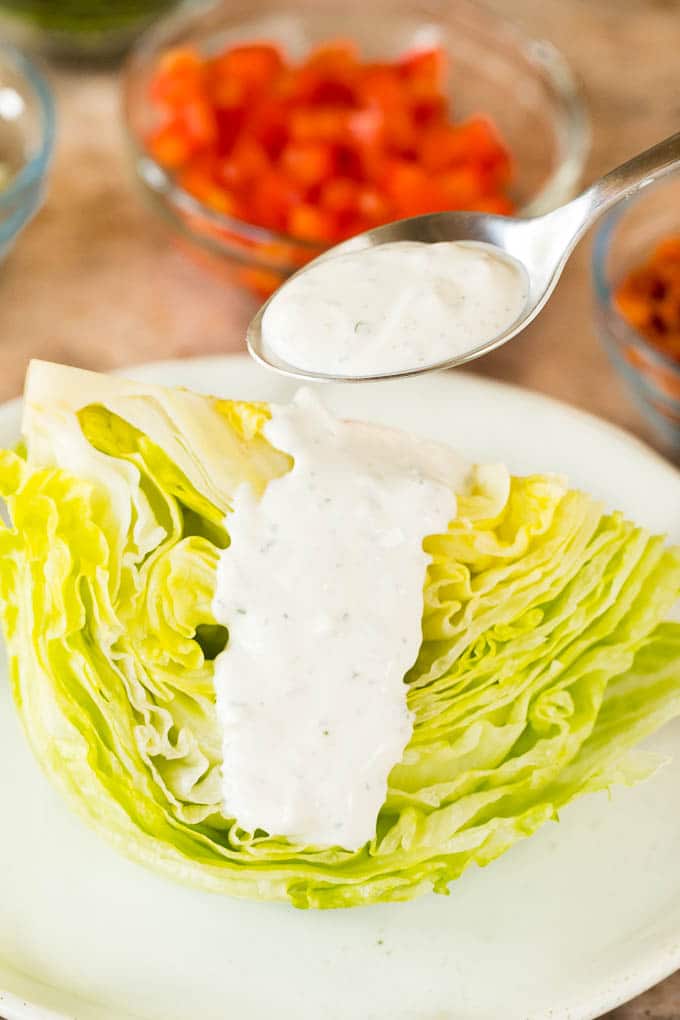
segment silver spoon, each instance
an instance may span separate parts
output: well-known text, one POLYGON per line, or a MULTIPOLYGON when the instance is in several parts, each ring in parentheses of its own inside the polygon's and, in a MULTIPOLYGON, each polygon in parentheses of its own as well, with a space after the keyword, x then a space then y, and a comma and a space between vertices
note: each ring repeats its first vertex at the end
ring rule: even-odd
POLYGON ((592 223, 615 203, 631 195, 680 165, 680 131, 641 153, 605 175, 573 200, 545 215, 526 219, 467 212, 446 212, 423 215, 391 223, 358 235, 330 249, 296 273, 260 308, 248 327, 247 342, 250 353, 258 361, 284 374, 303 379, 322 381, 372 381, 449 368, 471 361, 499 347, 522 331, 539 313, 553 292, 571 252, 592 223), (476 241, 493 245, 523 265, 528 276, 528 297, 522 314, 507 330, 474 348, 443 362, 411 369, 368 376, 345 376, 305 371, 278 358, 263 345, 261 325, 264 312, 290 281, 321 261, 342 254, 397 241, 419 241, 428 243, 446 241, 476 241))

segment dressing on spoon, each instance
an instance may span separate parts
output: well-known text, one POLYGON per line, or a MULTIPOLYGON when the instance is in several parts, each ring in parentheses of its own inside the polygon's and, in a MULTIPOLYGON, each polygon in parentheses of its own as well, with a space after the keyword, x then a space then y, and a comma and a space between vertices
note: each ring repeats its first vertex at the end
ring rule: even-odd
POLYGON ((475 242, 427 242, 401 241, 323 259, 289 282, 269 303, 262 318, 262 337, 265 348, 274 356, 303 371, 348 377, 406 372, 443 362, 468 352, 502 334, 518 319, 526 304, 528 292, 527 274, 521 264, 491 245, 475 242))
POLYGON ((570 255, 584 233, 606 210, 680 166, 680 131, 639 154, 603 176, 573 200, 540 216, 518 218, 464 211, 431 213, 389 223, 349 239, 295 274, 255 315, 247 330, 247 345, 254 359, 286 375, 342 381, 382 379, 446 368, 470 361, 507 342, 534 320, 551 296, 570 255), (382 297, 376 317, 345 316, 336 308, 340 296, 349 312, 359 308, 368 289, 376 302, 378 293, 366 280, 371 264, 383 267, 378 276, 382 297), (398 315, 389 316, 396 300, 408 315, 398 325, 416 329, 422 341, 407 340, 408 351, 397 352, 398 344, 389 344, 389 332, 397 332, 398 315), (333 336, 338 329, 348 341, 348 323, 359 338, 363 328, 370 334, 343 354, 332 347, 333 336), (498 270, 501 260, 516 268, 514 281, 501 272, 482 274, 479 257, 482 247, 498 270), (486 318, 473 321, 472 337, 466 328, 471 324, 463 308, 472 309, 471 299, 484 295, 486 318), (380 369, 364 369, 362 359, 375 366, 364 339, 376 339, 380 369), (420 287, 412 274, 421 258, 432 261, 420 287), (295 304, 301 293, 305 298, 304 311, 307 329, 293 334, 303 309, 295 304), (326 330, 314 325, 314 313, 325 308, 327 314, 326 330), (450 269, 462 269, 462 257, 466 265, 455 281, 460 289, 456 298, 450 269), (509 293, 517 297, 517 315, 510 319, 509 293), (341 373, 326 356, 330 347, 333 359, 344 358, 341 373), (375 248, 397 252, 382 261, 375 248), (385 344, 392 361, 383 360, 380 344, 385 344), (312 365, 324 364, 322 372, 303 365, 305 358, 312 365), (525 282, 525 300, 521 303, 519 279, 525 282), (499 314, 495 324, 489 311, 495 306, 499 314), (381 324, 380 308, 389 325, 381 324), (398 248, 405 242, 416 247, 398 248), (285 353, 298 357, 289 361, 285 353))

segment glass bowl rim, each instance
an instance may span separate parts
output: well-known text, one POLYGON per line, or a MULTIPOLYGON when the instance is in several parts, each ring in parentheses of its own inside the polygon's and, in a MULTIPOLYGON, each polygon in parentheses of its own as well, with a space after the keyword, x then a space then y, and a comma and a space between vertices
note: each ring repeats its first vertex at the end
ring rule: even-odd
MULTIPOLYGON (((615 242, 613 234, 618 224, 629 210, 645 198, 645 189, 632 197, 622 201, 606 214, 596 230, 591 259, 591 268, 594 291, 598 304, 605 310, 610 310, 614 316, 620 335, 625 341, 645 355, 654 367, 669 370, 676 375, 680 375, 680 362, 653 345, 644 335, 633 327, 617 310, 613 297, 613 289, 609 282, 606 270, 606 259, 615 242)), ((650 187, 662 186, 670 177, 666 177, 650 187)), ((644 374, 638 365, 633 367, 636 374, 644 374)), ((680 173, 669 175, 680 180, 680 173)))
MULTIPOLYGON (((486 19, 495 29, 495 34, 512 42, 530 66, 544 75, 559 101, 563 120, 560 126, 562 132, 560 160, 539 191, 519 210, 522 217, 538 215, 555 207, 554 195, 564 200, 572 195, 581 178, 590 147, 591 136, 588 112, 582 87, 563 54, 550 42, 526 33, 509 19, 474 0, 464 0, 460 5, 486 19)), ((309 241, 213 210, 183 188, 150 154, 132 128, 132 82, 135 75, 177 30, 200 22, 202 17, 214 8, 176 11, 147 30, 133 48, 123 67, 122 84, 122 103, 126 135, 133 152, 137 174, 154 193, 179 210, 200 217, 211 227, 237 235, 238 240, 284 245, 317 253, 329 247, 322 242, 309 241)), ((205 238, 187 226, 185 233, 208 248, 228 249, 228 244, 213 238, 205 238)), ((329 5, 323 12, 330 13, 341 8, 329 5)), ((300 16, 300 11, 284 8, 289 13, 300 16)), ((437 16, 444 17, 447 9, 443 6, 437 16)))
POLYGON ((40 142, 36 152, 24 163, 5 189, 0 194, 0 208, 12 205, 17 197, 21 197, 22 193, 38 184, 46 175, 53 152, 56 127, 56 112, 52 90, 46 78, 35 63, 17 48, 0 40, 0 58, 12 64, 33 90, 38 99, 41 119, 41 133, 40 142))

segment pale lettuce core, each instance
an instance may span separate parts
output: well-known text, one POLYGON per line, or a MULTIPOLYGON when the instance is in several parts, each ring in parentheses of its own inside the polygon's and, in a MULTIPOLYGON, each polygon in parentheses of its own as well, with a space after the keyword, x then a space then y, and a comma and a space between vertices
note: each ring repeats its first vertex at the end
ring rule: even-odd
POLYGON ((357 851, 298 846, 260 831, 244 832, 221 809, 221 733, 215 710, 213 663, 229 637, 211 613, 219 551, 227 546, 230 498, 244 480, 258 491, 290 468, 290 457, 272 448, 262 434, 268 406, 219 400, 34 362, 28 382, 22 453, 0 452, 0 488, 11 522, 0 530, 0 606, 15 701, 36 756, 73 805, 124 853, 179 881, 237 896, 288 901, 299 907, 339 907, 411 898, 430 888, 440 893, 472 863, 485 866, 580 794, 643 778, 656 766, 651 755, 633 749, 640 740, 680 713, 680 624, 665 622, 680 593, 680 553, 552 476, 512 478, 501 467, 478 467, 458 499, 458 517, 446 533, 425 540, 431 560, 424 589, 423 641, 417 662, 406 678, 415 731, 401 763, 393 769, 374 840, 357 851))

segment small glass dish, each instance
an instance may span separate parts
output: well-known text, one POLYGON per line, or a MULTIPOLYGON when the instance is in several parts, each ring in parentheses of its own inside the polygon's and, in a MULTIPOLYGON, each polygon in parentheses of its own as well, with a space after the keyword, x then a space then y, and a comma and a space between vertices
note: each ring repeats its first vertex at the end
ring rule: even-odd
POLYGON ((351 37, 367 59, 393 59, 411 49, 441 44, 450 56, 452 93, 456 120, 473 113, 486 113, 495 121, 514 156, 517 168, 514 201, 525 215, 545 212, 571 197, 580 179, 589 145, 588 122, 578 86, 562 56, 548 43, 528 38, 503 19, 467 0, 452 3, 406 0, 395 5, 379 0, 373 4, 352 0, 334 8, 318 5, 317 0, 299 0, 293 10, 277 0, 226 0, 194 14, 181 13, 162 22, 143 37, 131 57, 124 80, 124 112, 135 168, 148 200, 190 248, 223 267, 229 277, 265 296, 304 262, 322 252, 322 247, 213 211, 189 194, 151 157, 144 142, 158 117, 149 100, 149 82, 160 56, 171 47, 191 45, 208 54, 235 43, 263 39, 280 43, 291 57, 299 59, 320 42, 351 37))
POLYGON ((28 59, 13 47, 0 42, 0 259, 6 255, 17 236, 41 205, 54 142, 55 116, 51 91, 44 77, 28 59))
POLYGON ((633 198, 615 207, 603 220, 595 236, 592 266, 596 320, 599 335, 612 362, 623 378, 635 403, 650 426, 659 445, 672 456, 680 457, 680 363, 652 344, 629 324, 616 308, 615 295, 617 286, 628 273, 647 259, 658 242, 672 234, 680 235, 680 174, 675 173, 648 187, 633 198))

